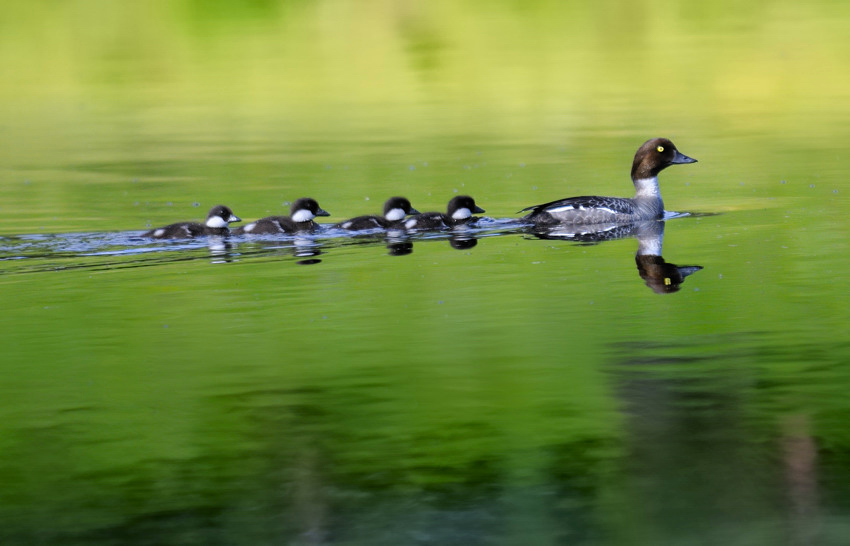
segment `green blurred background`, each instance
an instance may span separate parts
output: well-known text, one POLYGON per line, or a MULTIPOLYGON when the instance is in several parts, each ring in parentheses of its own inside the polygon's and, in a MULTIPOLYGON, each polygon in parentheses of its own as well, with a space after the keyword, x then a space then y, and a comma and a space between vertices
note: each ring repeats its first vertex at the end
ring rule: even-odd
MULTIPOLYGON (((429 191, 442 192, 425 209, 447 202, 445 175, 486 201, 494 215, 503 216, 539 198, 528 193, 540 185, 543 201, 602 186, 598 192, 620 194, 630 190, 625 176, 633 150, 647 137, 671 136, 687 154, 712 158, 717 173, 757 179, 776 156, 806 158, 823 169, 835 170, 848 137, 847 6, 844 2, 711 2, 687 5, 676 2, 342 2, 216 1, 84 2, 7 2, 0 35, 0 98, 1 234, 143 228, 143 221, 162 222, 192 211, 155 211, 143 205, 227 202, 247 219, 278 208, 282 202, 310 192, 338 216, 355 215, 378 207, 355 204, 404 190, 422 201, 429 191), (465 173, 463 167, 485 164, 500 171, 465 173), (507 179, 506 167, 529 166, 507 179)), ((678 199, 678 209, 715 211, 737 207, 715 191, 678 199)))

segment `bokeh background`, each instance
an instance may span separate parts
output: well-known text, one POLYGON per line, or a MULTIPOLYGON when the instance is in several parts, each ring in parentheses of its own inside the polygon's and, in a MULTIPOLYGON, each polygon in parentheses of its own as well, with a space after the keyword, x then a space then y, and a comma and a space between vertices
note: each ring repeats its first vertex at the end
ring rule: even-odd
MULTIPOLYGON (((227 202, 250 219, 306 192, 341 217, 373 210, 361 201, 395 192, 445 192, 444 162, 452 184, 478 191, 496 215, 505 216, 538 198, 528 192, 544 183, 542 201, 581 191, 621 194, 631 190, 624 176, 634 150, 646 137, 667 136, 696 158, 710 151, 717 174, 732 174, 760 185, 765 166, 777 157, 799 157, 833 172, 847 140, 847 7, 839 1, 681 4, 677 2, 559 2, 271 1, 158 1, 126 3, 88 1, 6 3, 0 38, 0 99, 3 234, 140 228, 163 203, 227 202), (464 166, 482 166, 485 146, 491 151, 485 162, 502 172, 463 173, 464 166), (522 166, 527 176, 506 180, 505 168, 522 166), (614 157, 621 168, 602 172, 599 167, 614 157), (557 179, 543 169, 556 162, 557 179)), ((730 209, 729 191, 712 191, 678 198, 680 210, 730 209)), ((157 211, 160 223, 191 211, 157 211)), ((427 204, 433 209, 448 200, 442 195, 427 204)))

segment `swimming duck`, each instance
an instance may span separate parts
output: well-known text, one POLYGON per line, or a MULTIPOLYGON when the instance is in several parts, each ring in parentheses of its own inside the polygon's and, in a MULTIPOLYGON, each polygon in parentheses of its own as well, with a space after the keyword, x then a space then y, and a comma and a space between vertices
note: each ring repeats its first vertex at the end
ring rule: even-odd
POLYGON ((403 224, 405 229, 412 230, 423 230, 446 229, 475 222, 478 218, 471 215, 474 213, 483 213, 486 211, 477 205, 471 196, 460 195, 455 197, 449 201, 446 213, 436 212, 428 212, 419 214, 408 219, 403 224))
POLYGON ((227 206, 217 205, 210 210, 204 223, 190 222, 185 222, 175 223, 162 227, 151 230, 143 234, 144 237, 150 237, 159 239, 190 238, 206 235, 227 235, 230 231, 228 227, 229 223, 242 221, 227 206))
POLYGON ((319 225, 312 220, 318 216, 330 216, 328 212, 320 208, 316 200, 309 198, 299 198, 291 204, 291 216, 273 216, 265 217, 250 223, 234 231, 234 233, 251 235, 262 234, 272 234, 306 232, 311 232, 317 230, 319 225))
POLYGON ((403 197, 393 197, 384 202, 383 212, 383 216, 368 215, 356 217, 337 224, 335 227, 352 231, 369 229, 388 228, 397 224, 408 215, 420 214, 417 210, 413 208, 409 200, 403 197))
POLYGON ((634 157, 631 173, 631 177, 635 187, 635 198, 625 198, 594 196, 582 196, 563 199, 525 208, 518 212, 532 211, 521 220, 540 226, 546 226, 560 224, 583 224, 622 223, 659 218, 663 217, 664 207, 659 188, 658 174, 669 165, 693 163, 697 160, 682 154, 668 138, 655 138, 647 141, 638 149, 634 157))

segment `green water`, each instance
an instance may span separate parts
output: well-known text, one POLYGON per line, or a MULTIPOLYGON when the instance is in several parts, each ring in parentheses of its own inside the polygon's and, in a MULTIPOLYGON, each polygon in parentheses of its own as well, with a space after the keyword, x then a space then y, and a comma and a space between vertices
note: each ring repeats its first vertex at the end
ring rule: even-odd
POLYGON ((850 314, 846 289, 850 127, 850 5, 843 2, 679 3, 154 1, 129 3, 82 1, 4 2, 0 30, 0 395, 0 544, 676 544, 846 544, 850 537, 850 314), (637 271, 635 236, 594 244, 541 239, 502 222, 527 205, 582 194, 630 195, 630 158, 644 139, 666 135, 699 164, 670 167, 660 177, 667 210, 692 213, 666 221, 662 254, 668 263, 703 267, 661 295, 637 271), (327 235, 308 239, 233 240, 225 249, 204 241, 160 243, 137 238, 147 227, 202 217, 213 204, 225 203, 245 220, 286 212, 289 201, 309 194, 333 215, 326 222, 377 212, 386 197, 405 194, 419 210, 440 210, 455 193, 470 193, 491 217, 466 245, 442 236, 415 236, 406 255, 394 255, 385 239, 327 235))

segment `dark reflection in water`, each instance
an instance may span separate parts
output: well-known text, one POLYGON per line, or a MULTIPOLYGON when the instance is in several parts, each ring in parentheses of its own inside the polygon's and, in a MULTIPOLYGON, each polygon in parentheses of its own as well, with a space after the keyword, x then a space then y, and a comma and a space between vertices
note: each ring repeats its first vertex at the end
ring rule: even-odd
MULTIPOLYGON (((232 451, 173 460, 142 460, 134 469, 121 469, 113 474, 90 473, 62 483, 79 487, 108 486, 132 515, 72 536, 43 531, 40 538, 64 544, 263 544, 395 546, 401 544, 466 545, 503 544, 770 544, 798 546, 842 543, 819 540, 816 446, 806 417, 792 415, 778 424, 774 440, 746 412, 753 385, 746 373, 724 372, 712 378, 685 367, 702 367, 708 359, 654 355, 660 348, 624 343, 618 362, 610 369, 624 413, 622 438, 582 436, 543 449, 526 462, 541 483, 512 476, 515 454, 493 422, 473 421, 395 428, 387 409, 394 407, 393 384, 376 379, 342 386, 313 385, 290 389, 238 389, 208 398, 211 428, 218 420, 243 422, 238 435, 249 440, 232 451), (490 447, 467 457, 445 457, 444 453, 458 453, 466 445, 490 447)), ((70 451, 71 431, 46 429, 29 432, 20 442, 70 451)))
POLYGON ((261 496, 277 508, 272 511, 280 513, 287 527, 280 538, 299 537, 303 544, 357 544, 384 545, 407 544, 484 545, 504 530, 503 523, 510 515, 501 499, 505 468, 497 453, 484 453, 461 462, 442 459, 439 453, 460 443, 497 439, 500 433, 485 422, 456 423, 454 427, 404 428, 402 437, 385 436, 393 417, 383 412, 394 403, 393 386, 378 379, 364 383, 362 378, 354 386, 334 388, 314 387, 293 392, 268 390, 234 394, 219 401, 232 412, 249 415, 255 427, 249 437, 268 439, 259 458, 265 460, 255 486, 267 493, 261 496))
POLYGON ((411 254, 413 251, 413 245, 412 241, 407 240, 395 241, 390 241, 388 240, 387 244, 388 254, 392 256, 403 256, 411 254))
MULTIPOLYGON (((818 446, 825 420, 795 406, 775 406, 800 394, 799 385, 814 382, 813 376, 759 372, 759 368, 807 360, 827 383, 845 365, 846 344, 794 346, 743 334, 740 339, 684 339, 679 343, 642 341, 609 345, 614 362, 602 372, 605 403, 578 408, 612 407, 611 414, 575 421, 568 388, 543 404, 538 393, 513 387, 516 375, 550 374, 569 377, 580 365, 571 354, 545 365, 524 358, 504 377, 486 358, 468 365, 476 377, 509 385, 504 391, 468 391, 488 406, 431 418, 444 400, 418 415, 409 398, 420 389, 414 376, 360 367, 347 372, 345 366, 298 381, 298 388, 279 388, 280 383, 250 376, 254 369, 239 362, 237 371, 191 400, 198 436, 186 440, 188 447, 165 459, 139 457, 120 467, 77 464, 81 430, 94 429, 92 417, 109 409, 84 407, 67 418, 74 424, 13 429, 4 477, 13 479, 23 467, 33 469, 58 500, 42 493, 31 525, 21 524, 20 499, 8 498, 6 528, 0 530, 2 544, 349 544, 353 545, 444 544, 842 544, 840 523, 823 530, 831 510, 840 514, 847 497, 846 449, 836 433, 833 446, 818 446), (514 420, 504 417, 503 399, 528 394, 522 401, 546 409, 514 420), (43 523, 60 513, 81 524, 54 530, 43 523), (508 428, 529 430, 528 434, 505 433, 508 428)), ((335 254, 343 242, 317 238, 243 242, 235 239, 179 248, 201 259, 232 261, 278 253, 289 263, 335 254)), ((381 253, 385 244, 453 244, 451 233, 413 239, 381 237, 343 240, 381 253)), ((657 230, 635 231, 640 256, 660 256, 662 224, 657 230)), ((844 428, 844 406, 834 400, 824 405, 844 428)), ((652 339, 674 339, 676 332, 652 326, 652 339)), ((460 234, 474 241, 518 232, 460 234)), ((286 354, 278 364, 295 368, 304 364, 286 354)), ((113 436, 103 444, 104 457, 109 457, 113 436)), ((368 358, 369 352, 357 352, 351 359, 368 358)), ((451 383, 455 377, 434 365, 451 383)), ((839 376, 836 389, 848 384, 839 376)))
MULTIPOLYGON (((734 529, 747 529, 755 543, 799 545, 834 544, 821 536, 824 522, 818 506, 822 496, 818 483, 818 450, 808 412, 790 412, 777 421, 762 422, 753 408, 762 387, 752 365, 771 356, 755 349, 728 350, 728 340, 708 340, 714 344, 714 351, 701 344, 697 352, 685 344, 673 347, 644 343, 620 344, 617 349, 620 356, 611 371, 624 406, 628 468, 633 477, 628 486, 640 518, 667 537, 703 536, 706 544, 741 543, 734 529)), ((753 343, 754 339, 747 336, 732 343, 753 343)), ((779 358, 797 358, 790 353, 779 358)))
POLYGON ((348 243, 374 245, 385 244, 387 249, 387 253, 392 256, 403 256, 412 254, 414 250, 414 244, 428 244, 437 241, 447 240, 452 248, 459 250, 467 250, 475 247, 478 243, 478 239, 483 236, 491 236, 515 234, 517 230, 516 225, 506 229, 494 230, 492 226, 481 229, 457 229, 431 232, 416 233, 412 234, 402 229, 392 229, 385 231, 376 231, 354 234, 340 230, 332 230, 325 233, 325 237, 337 235, 335 239, 327 239, 330 244, 344 245, 348 243))
POLYGON ((235 260, 233 249, 234 251, 234 245, 229 241, 225 239, 218 241, 209 241, 208 247, 212 264, 213 263, 231 263, 235 260))
POLYGON ((449 238, 449 242, 452 248, 459 250, 467 250, 475 247, 478 243, 477 238, 472 234, 454 234, 449 238))
POLYGON ((634 236, 638 241, 638 248, 635 259, 639 275, 654 292, 661 294, 677 292, 686 277, 702 269, 702 266, 680 266, 667 262, 662 256, 663 240, 666 220, 652 220, 638 223, 585 226, 557 226, 549 228, 534 228, 529 231, 537 238, 561 240, 586 244, 592 244, 634 236))
POLYGON ((252 236, 248 238, 235 237, 231 239, 232 243, 240 248, 242 256, 247 258, 258 255, 270 255, 291 256, 297 259, 295 263, 299 265, 312 265, 321 263, 322 259, 317 257, 323 254, 324 241, 316 237, 308 235, 279 237, 273 236, 252 236))
POLYGON ((293 252, 294 256, 299 259, 295 262, 300 265, 312 265, 320 263, 322 260, 316 257, 322 254, 321 245, 319 242, 313 239, 305 238, 296 238, 294 241, 293 252))
MULTIPOLYGON (((390 418, 381 411, 389 400, 376 393, 392 387, 377 383, 335 389, 322 386, 238 391, 208 401, 230 420, 236 415, 247 424, 241 431, 253 447, 227 458, 192 458, 180 461, 150 461, 124 489, 129 498, 154 499, 162 486, 156 477, 171 475, 170 500, 179 507, 136 506, 136 517, 76 538, 75 543, 158 544, 351 544, 394 546, 400 544, 468 545, 488 544, 505 532, 512 514, 511 503, 504 501, 505 463, 496 453, 484 454, 461 463, 441 459, 436 453, 457 443, 498 438, 499 432, 487 423, 471 422, 451 428, 418 429, 408 438, 384 437, 380 426, 390 418), (358 419, 371 416, 377 429, 358 427, 358 419)), ((89 479, 107 481, 111 477, 98 475, 89 479)))

